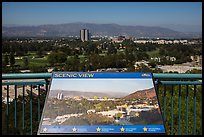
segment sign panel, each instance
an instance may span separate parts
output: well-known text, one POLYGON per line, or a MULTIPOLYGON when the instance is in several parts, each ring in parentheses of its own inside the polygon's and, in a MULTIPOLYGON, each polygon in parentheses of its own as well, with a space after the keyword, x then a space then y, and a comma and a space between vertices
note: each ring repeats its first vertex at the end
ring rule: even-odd
POLYGON ((165 129, 159 105, 151 73, 109 73, 87 72, 53 72, 52 77, 49 93, 48 92, 39 127, 38 134, 96 134, 143 134, 160 133, 165 135, 165 129))

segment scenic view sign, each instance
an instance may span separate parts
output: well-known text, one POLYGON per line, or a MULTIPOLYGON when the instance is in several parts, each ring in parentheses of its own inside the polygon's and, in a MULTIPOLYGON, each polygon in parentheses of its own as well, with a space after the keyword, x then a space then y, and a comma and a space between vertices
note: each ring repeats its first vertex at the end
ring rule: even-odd
POLYGON ((82 133, 113 134, 126 134, 130 133, 134 134, 136 133, 141 134, 158 133, 165 134, 165 129, 159 105, 151 73, 117 73, 81 72, 52 72, 52 78, 49 92, 48 92, 39 127, 38 134, 78 134, 82 133))

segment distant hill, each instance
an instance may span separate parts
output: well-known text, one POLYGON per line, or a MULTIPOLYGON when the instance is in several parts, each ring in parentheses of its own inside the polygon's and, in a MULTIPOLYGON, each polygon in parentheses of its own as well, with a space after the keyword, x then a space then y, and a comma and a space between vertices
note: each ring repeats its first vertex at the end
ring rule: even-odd
POLYGON ((51 90, 50 95, 48 96, 57 97, 57 93, 61 93, 65 96, 73 97, 78 96, 86 98, 91 98, 95 96, 103 98, 104 97, 112 98, 113 97, 121 97, 121 94, 116 95, 116 94, 114 95, 113 93, 107 94, 108 93, 93 92, 86 92, 76 91, 60 90, 51 90))
POLYGON ((177 24, 162 24, 158 26, 161 26, 159 27, 169 28, 169 29, 181 32, 190 33, 188 32, 195 33, 200 33, 201 35, 202 31, 202 25, 191 25, 177 24))
POLYGON ((156 96, 156 92, 155 92, 154 88, 149 88, 151 89, 140 90, 130 94, 122 98, 125 99, 140 98, 152 98, 156 96))
POLYGON ((56 36, 60 37, 73 36, 79 36, 80 32, 80 29, 89 29, 89 30, 92 35, 109 36, 113 36, 124 35, 136 37, 148 37, 173 38, 179 38, 194 37, 198 37, 198 35, 180 32, 172 30, 167 28, 157 27, 137 26, 127 26, 115 24, 103 24, 83 23, 69 23, 65 24, 60 24, 54 25, 50 24, 50 25, 29 26, 3 26, 2 29, 2 36, 5 37, 29 37, 27 36, 34 37, 52 37, 56 36))

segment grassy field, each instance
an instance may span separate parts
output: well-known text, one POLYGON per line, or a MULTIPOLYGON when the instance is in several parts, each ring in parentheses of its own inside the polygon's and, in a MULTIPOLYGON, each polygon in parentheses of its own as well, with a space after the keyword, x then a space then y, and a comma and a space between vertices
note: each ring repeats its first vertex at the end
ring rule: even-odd
POLYGON ((146 53, 151 57, 158 57, 159 55, 159 49, 157 48, 156 50, 148 52, 146 53))
MULTIPOLYGON (((29 65, 30 66, 46 66, 44 65, 48 64, 47 59, 46 57, 42 58, 30 58, 28 59, 29 65)), ((16 59, 15 61, 16 63, 15 64, 17 65, 24 66, 24 64, 23 59, 16 59)))
MULTIPOLYGON (((48 61, 47 60, 47 56, 46 56, 42 58, 37 58, 37 56, 35 52, 29 52, 27 57, 28 57, 29 66, 44 66, 49 65, 48 61)), ((159 55, 159 49, 156 49, 156 50, 149 52, 146 53, 151 57, 158 57, 159 55)), ((16 61, 15 65, 25 66, 24 65, 23 59, 15 59, 15 63, 16 61)), ((84 55, 79 55, 78 57, 80 58, 80 62, 84 61, 86 58, 86 56, 84 55)), ((102 51, 104 52, 98 55, 102 56, 106 55, 106 52, 108 51, 102 51)), ((124 51, 125 50, 121 49, 117 51, 119 52, 117 53, 124 52, 124 51)), ((68 56, 67 58, 69 59, 71 57, 75 57, 73 56, 68 56)), ((24 58, 21 56, 18 57, 21 58, 21 57, 24 58)))

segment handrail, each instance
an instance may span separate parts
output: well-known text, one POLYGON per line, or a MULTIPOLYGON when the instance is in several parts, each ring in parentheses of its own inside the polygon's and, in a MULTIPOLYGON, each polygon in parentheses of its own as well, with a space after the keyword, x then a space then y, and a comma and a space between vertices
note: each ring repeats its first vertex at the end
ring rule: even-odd
POLYGON ((5 73, 7 74, 2 74, 2 79, 44 79, 51 78, 52 73, 5 73))
MULTIPOLYGON (((6 74, 2 74, 2 79, 46 79, 51 78, 52 74, 53 73, 8 73, 6 74)), ((156 79, 202 79, 202 74, 183 74, 177 73, 179 74, 167 73, 153 73, 153 77, 156 79)))
POLYGON ((202 74, 185 74, 181 73, 183 74, 179 73, 175 74, 176 73, 153 73, 153 77, 159 79, 167 78, 168 79, 202 79, 202 74))
POLYGON ((25 81, 27 82, 23 81, 22 83, 22 81, 8 82, 2 82, 2 85, 32 85, 30 84, 36 85, 47 84, 45 80, 40 80, 42 81, 25 81))

